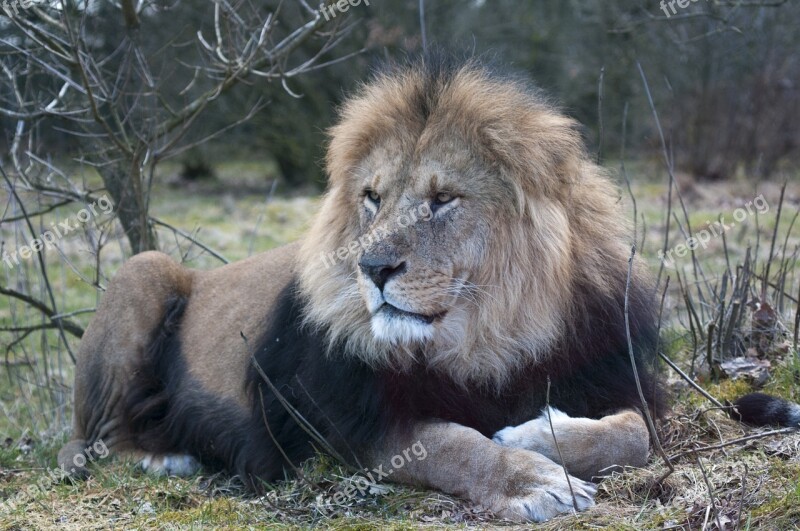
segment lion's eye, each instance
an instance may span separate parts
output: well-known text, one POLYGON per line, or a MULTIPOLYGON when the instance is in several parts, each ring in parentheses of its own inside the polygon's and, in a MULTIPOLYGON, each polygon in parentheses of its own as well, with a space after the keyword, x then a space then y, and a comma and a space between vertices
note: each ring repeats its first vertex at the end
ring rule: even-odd
POLYGON ((444 192, 436 194, 434 199, 434 203, 437 207, 448 203, 454 200, 456 198, 452 194, 444 192))
POLYGON ((447 192, 439 192, 434 195, 430 203, 430 209, 433 214, 437 213, 441 210, 445 211, 450 209, 452 207, 456 206, 458 197, 451 193, 447 192))
POLYGON ((381 198, 379 194, 373 190, 366 190, 364 193, 364 198, 365 203, 368 207, 372 209, 376 209, 380 206, 381 198))

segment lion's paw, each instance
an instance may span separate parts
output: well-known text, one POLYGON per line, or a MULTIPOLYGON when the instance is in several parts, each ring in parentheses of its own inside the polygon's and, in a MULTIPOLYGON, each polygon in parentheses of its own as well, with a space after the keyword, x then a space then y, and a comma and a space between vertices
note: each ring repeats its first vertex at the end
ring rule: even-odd
POLYGON ((546 484, 533 484, 512 496, 504 496, 494 502, 492 509, 498 516, 509 520, 543 522, 564 513, 571 513, 575 509, 582 511, 595 506, 594 497, 598 488, 593 484, 570 476, 570 484, 567 483, 566 476, 562 473, 560 478, 549 477, 546 484))
POLYGON ((510 426, 503 429, 494 434, 492 440, 499 445, 508 447, 530 449, 538 449, 535 443, 538 439, 551 437, 551 419, 554 424, 559 420, 563 420, 571 418, 567 414, 555 408, 550 407, 545 409, 539 417, 517 426, 510 426))
POLYGON ((201 467, 200 463, 192 456, 183 454, 170 454, 168 455, 147 455, 143 457, 139 463, 140 468, 149 474, 156 476, 169 477, 188 477, 193 475, 199 471, 201 467))

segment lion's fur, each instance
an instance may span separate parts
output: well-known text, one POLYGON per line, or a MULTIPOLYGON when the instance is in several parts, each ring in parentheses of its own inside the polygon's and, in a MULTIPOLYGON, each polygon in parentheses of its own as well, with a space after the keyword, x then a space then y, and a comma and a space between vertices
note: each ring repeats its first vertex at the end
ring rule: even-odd
MULTIPOLYGON (((548 402, 569 416, 597 419, 626 409, 611 420, 563 422, 569 465, 587 475, 610 456, 621 456, 622 464, 639 464, 647 457, 646 432, 640 415, 630 410, 641 407, 626 339, 629 332, 646 397, 659 397, 651 372, 656 328, 649 280, 637 261, 626 291, 630 232, 610 178, 588 157, 575 124, 524 82, 495 72, 477 60, 455 61, 430 58, 388 68, 364 86, 343 105, 338 123, 331 129, 327 157, 330 184, 307 236, 300 242, 210 271, 186 270, 161 253, 144 253, 129 260, 112 281, 80 346, 76 376, 73 439, 59 454, 59 465, 68 469, 75 450, 101 438, 117 450, 193 456, 204 465, 235 472, 255 485, 282 477, 287 458, 296 463, 321 446, 308 433, 320 433, 339 452, 378 465, 421 437, 432 454, 424 464, 410 464, 394 478, 439 488, 491 506, 500 514, 539 520, 569 509, 567 483, 554 455, 501 446, 488 439, 500 429, 534 420, 548 402), (594 430, 619 452, 594 447, 586 434, 594 430), (302 425, 287 403, 315 428, 302 425), (390 227, 378 237, 367 236, 378 227, 390 227), (630 307, 629 328, 622 313, 627 301, 630 307), (412 211, 426 214, 406 224, 412 211)), ((578 482, 583 508, 590 506, 593 486, 578 482)), ((526 441, 527 448, 550 448, 544 441, 526 441)), ((660 397, 648 405, 655 411, 664 406, 660 397)))
MULTIPOLYGON (((488 381, 501 386, 514 370, 547 357, 572 317, 576 278, 604 293, 618 288, 619 272, 625 270, 632 234, 619 207, 618 194, 603 170, 591 161, 583 147, 576 122, 564 116, 524 83, 497 76, 475 60, 451 69, 435 64, 414 65, 378 75, 343 106, 339 123, 331 129, 327 158, 330 186, 300 253, 301 287, 309 302, 308 321, 327 328, 332 340, 350 341, 352 350, 372 365, 407 369, 415 358, 413 351, 376 341, 370 327, 370 317, 352 281, 359 257, 355 255, 328 268, 321 267, 320 253, 330 253, 362 237, 364 230, 355 214, 364 169, 395 169, 379 177, 397 187, 407 186, 402 170, 412 169, 429 154, 445 159, 453 149, 467 149, 475 158, 466 159, 487 169, 483 189, 475 191, 477 201, 491 202, 495 214, 487 247, 476 248, 467 261, 475 265, 470 281, 482 287, 478 304, 463 310, 437 338, 435 346, 425 350, 425 361, 462 381, 488 381)), ((455 237, 440 250, 445 254, 455 247, 455 237)), ((483 213, 474 208, 473 217, 483 213)))

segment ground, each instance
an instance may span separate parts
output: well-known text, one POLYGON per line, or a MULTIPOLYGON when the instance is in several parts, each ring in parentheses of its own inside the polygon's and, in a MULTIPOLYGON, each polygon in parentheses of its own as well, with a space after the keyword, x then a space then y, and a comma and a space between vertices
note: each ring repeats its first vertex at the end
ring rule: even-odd
MULTIPOLYGON (((52 332, 30 337, 8 349, 5 369, 0 372, 0 529, 160 529, 245 528, 295 529, 316 526, 337 529, 385 529, 517 527, 452 497, 383 483, 338 505, 333 495, 358 479, 324 456, 304 464, 304 479, 282 481, 263 498, 250 497, 231 478, 201 474, 188 479, 154 479, 138 471, 133 463, 109 457, 92 466, 94 474, 87 482, 67 483, 51 478, 57 450, 66 437, 70 410, 71 360, 52 332)), ((618 529, 795 528, 800 525, 800 434, 783 433, 734 442, 739 438, 766 433, 737 424, 664 364, 660 374, 674 395, 674 412, 657 426, 665 455, 675 458, 675 470, 664 482, 656 482, 668 469, 656 451, 646 468, 613 475, 601 483, 595 508, 583 514, 563 516, 543 525, 541 529, 589 529, 604 526, 618 529)), ((743 264, 748 247, 762 258, 753 274, 762 274, 776 222, 780 182, 697 183, 678 175, 686 216, 675 197, 670 248, 709 227, 722 214, 729 224, 736 210, 755 200, 755 207, 740 222, 695 251, 696 263, 688 255, 664 270, 671 283, 665 298, 662 341, 664 352, 685 371, 694 370, 694 380, 721 403, 753 389, 753 379, 716 379, 707 362, 704 328, 721 312, 709 293, 718 293, 728 264, 743 264)), ((152 215, 190 234, 231 261, 299 238, 318 202, 317 197, 270 195, 269 171, 257 163, 218 165, 216 181, 190 184, 171 179, 166 167, 163 184, 154 189, 152 215)), ((800 277, 797 258, 800 229, 796 224, 783 242, 800 204, 800 187, 796 180, 787 187, 774 255, 781 261, 783 297, 771 292, 775 320, 788 330, 748 353, 770 363, 770 376, 757 382, 765 391, 798 400, 800 371, 791 338, 800 277)), ((95 257, 88 253, 87 237, 65 238, 61 243, 63 254, 49 253, 50 281, 62 312, 76 312, 73 319, 84 327, 100 294, 91 284, 105 285, 125 254, 113 232, 100 259, 104 275, 94 277, 95 257)), ((644 163, 628 167, 637 204, 638 250, 657 275, 666 213, 666 175, 655 166, 644 163)), ((195 267, 213 267, 221 262, 184 238, 162 227, 159 232, 162 249, 195 267)), ((43 293, 30 273, 35 264, 29 262, 3 271, 0 283, 43 293)), ((36 321, 37 315, 0 297, 0 328, 36 321)), ((74 214, 75 206, 48 213, 42 226, 74 214)), ((7 243, 19 236, 19 227, 4 226, 0 233, 7 243)), ((621 200, 632 213, 631 199, 621 181, 621 200)), ((750 338, 749 315, 736 337, 750 338)), ((0 345, 8 346, 15 336, 0 331, 0 345)))

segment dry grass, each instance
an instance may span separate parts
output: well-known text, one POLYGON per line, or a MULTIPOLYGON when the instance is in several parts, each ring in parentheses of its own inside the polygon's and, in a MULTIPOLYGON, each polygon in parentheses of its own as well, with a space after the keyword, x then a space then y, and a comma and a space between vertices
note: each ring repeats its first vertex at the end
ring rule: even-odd
MULTIPOLYGON (((296 529, 314 526, 332 529, 506 528, 528 528, 495 520, 493 516, 447 495, 386 484, 337 505, 331 500, 354 479, 328 458, 321 457, 304 464, 304 475, 311 481, 289 480, 279 483, 264 498, 250 498, 233 479, 203 475, 187 479, 155 479, 138 472, 133 463, 111 459, 94 468, 93 478, 77 484, 49 483, 22 498, 11 512, 0 512, 0 529, 242 529, 296 529)), ((745 529, 754 528, 787 529, 800 527, 800 433, 771 435, 721 447, 716 446, 760 432, 734 422, 665 366, 662 373, 676 399, 672 415, 658 425, 665 453, 675 457, 675 471, 662 483, 655 482, 667 469, 655 455, 646 468, 612 475, 601 483, 596 507, 584 514, 564 516, 542 525, 542 529, 591 529, 605 526, 616 529, 745 529)), ((190 232, 201 225, 200 238, 233 260, 292 239, 299 234, 313 209, 313 199, 274 200, 265 206, 265 191, 213 195, 163 188, 155 194, 155 215, 190 232)), ((0 500, 13 499, 44 478, 64 437, 69 405, 65 394, 41 396, 30 376, 37 369, 23 364, 8 369, 0 380, 0 444, 0 484, 0 500)), ((710 292, 718 290, 726 263, 721 239, 714 239, 708 248, 696 253, 708 283, 696 278, 690 260, 677 265, 685 287, 681 289, 673 274, 665 305, 663 351, 688 372, 694 364, 694 379, 720 401, 731 400, 754 388, 747 379, 714 381, 706 356, 706 343, 693 336, 686 299, 687 291, 693 304, 704 307, 703 325, 720 317, 710 292), (697 286, 702 284, 706 300, 702 303, 697 286)), ((776 317, 789 333, 771 336, 769 348, 759 354, 771 362, 771 377, 764 384, 765 391, 798 400, 800 368, 790 343, 796 304, 786 298, 776 317)), ((757 194, 751 185, 730 183, 723 185, 692 185, 683 190, 694 232, 720 213, 728 213, 757 194)), ((749 219, 727 235, 728 259, 740 263, 758 235, 761 258, 768 251, 780 186, 766 182, 756 192, 765 194, 772 209, 757 221, 749 219)), ((653 257, 664 236, 664 185, 635 179, 640 229, 647 227, 643 255, 653 257)), ((92 305, 96 296, 83 284, 70 279, 68 270, 53 280, 68 310, 92 305)), ((195 266, 209 267, 215 262, 182 240, 163 238, 174 255, 188 255, 195 266)), ((800 185, 787 187, 780 227, 786 230, 800 203, 800 185)), ((782 287, 791 296, 800 286, 795 256, 782 287)), ((48 376, 65 391, 71 380, 70 366, 48 376)), ((796 225, 786 241, 790 260, 800 241, 800 227, 796 225)), ((7 322, 14 307, 0 298, 0 320, 7 322)), ((737 332, 746 339, 753 336, 749 317, 737 332)), ((82 256, 79 241, 69 251, 76 258, 82 256)), ((119 257, 111 254, 109 273, 118 265, 119 257)), ((41 344, 27 342, 25 348, 34 352, 41 344)), ((671 238, 676 241, 680 232, 674 225, 671 238)), ((20 360, 16 350, 8 360, 20 360)), ((752 269, 758 275, 764 262, 752 269)))

